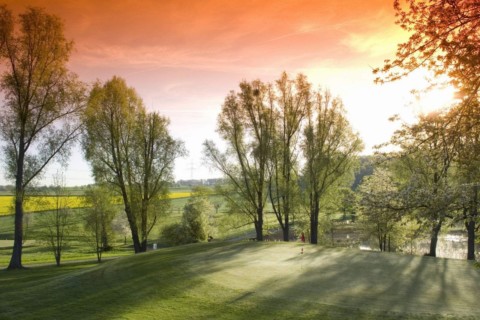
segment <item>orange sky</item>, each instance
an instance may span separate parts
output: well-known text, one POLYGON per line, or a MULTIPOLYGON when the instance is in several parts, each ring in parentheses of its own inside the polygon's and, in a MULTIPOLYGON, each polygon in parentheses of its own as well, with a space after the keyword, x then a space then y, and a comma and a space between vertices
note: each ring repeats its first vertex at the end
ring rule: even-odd
MULTIPOLYGON (((70 60, 71 69, 85 81, 106 80, 115 75, 125 78, 128 84, 136 88, 148 108, 158 110, 171 119, 171 133, 185 142, 191 156, 177 162, 176 179, 205 178, 209 176, 208 170, 201 166, 201 144, 207 138, 215 138, 216 118, 225 97, 230 90, 236 90, 240 81, 258 79, 272 82, 284 70, 293 75, 302 71, 317 85, 328 88, 343 99, 352 125, 364 139, 368 152, 373 145, 387 141, 394 128, 387 120, 389 116, 401 112, 411 113, 412 109, 404 106, 410 101, 408 83, 380 86, 373 84, 372 67, 381 66, 384 59, 393 57, 397 43, 407 38, 394 23, 393 0, 315 0, 311 1, 289 0, 234 1, 230 0, 68 0, 60 1, 34 0, 14 0, 6 4, 16 12, 21 12, 26 5, 46 7, 47 11, 58 15, 64 20, 67 37, 75 41, 75 51, 70 60), (192 176, 191 163, 195 168, 192 176)), ((67 172, 68 184, 82 184, 89 173, 88 167, 81 159, 81 155, 77 151, 71 161, 77 164, 67 172)))

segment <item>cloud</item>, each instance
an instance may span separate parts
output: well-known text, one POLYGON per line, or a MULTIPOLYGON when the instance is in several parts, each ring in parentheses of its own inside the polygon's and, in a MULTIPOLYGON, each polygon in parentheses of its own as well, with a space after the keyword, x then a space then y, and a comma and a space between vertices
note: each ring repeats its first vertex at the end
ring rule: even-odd
POLYGON ((358 22, 358 27, 348 32, 346 36, 340 42, 351 50, 352 50, 352 55, 357 54, 363 54, 374 58, 390 56, 395 53, 397 44, 407 40, 408 34, 395 24, 390 11, 380 10, 376 15, 358 22))

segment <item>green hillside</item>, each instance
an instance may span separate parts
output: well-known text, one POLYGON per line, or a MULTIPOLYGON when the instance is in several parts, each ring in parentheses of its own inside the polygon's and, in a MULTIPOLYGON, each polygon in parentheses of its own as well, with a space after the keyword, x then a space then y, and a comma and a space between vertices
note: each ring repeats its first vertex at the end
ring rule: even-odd
POLYGON ((99 265, 88 263, 69 264, 59 268, 51 266, 35 267, 28 270, 0 272, 0 319, 271 319, 397 319, 480 318, 478 295, 480 291, 480 270, 470 263, 465 261, 361 251, 350 249, 327 249, 316 246, 305 245, 303 254, 299 243, 218 242, 163 249, 142 254, 115 259, 99 265))

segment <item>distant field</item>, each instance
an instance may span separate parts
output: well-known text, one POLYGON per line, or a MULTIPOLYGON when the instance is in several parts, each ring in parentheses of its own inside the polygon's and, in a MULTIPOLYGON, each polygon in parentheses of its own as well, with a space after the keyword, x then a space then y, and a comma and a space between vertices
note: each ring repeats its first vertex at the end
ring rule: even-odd
MULTIPOLYGON (((85 206, 85 201, 83 196, 63 196, 59 197, 49 196, 35 196, 27 198, 24 206, 25 212, 32 212, 52 210, 56 207, 56 202, 58 201, 64 206, 71 208, 80 208, 85 206)), ((0 196, 0 215, 6 215, 13 214, 14 210, 14 196, 0 196)))
MULTIPOLYGON (((71 208, 80 208, 85 207, 85 200, 84 196, 62 196, 58 198, 54 196, 32 196, 27 199, 25 203, 25 212, 31 212, 46 211, 54 209, 56 206, 56 200, 60 201, 65 204, 66 207, 71 208)), ((15 198, 11 195, 0 196, 0 216, 13 214, 14 210, 13 202, 15 198)), ((183 191, 179 192, 174 192, 170 193, 169 198, 174 199, 187 198, 191 196, 191 192, 183 191)), ((119 203, 121 203, 121 199, 119 199, 119 203)))

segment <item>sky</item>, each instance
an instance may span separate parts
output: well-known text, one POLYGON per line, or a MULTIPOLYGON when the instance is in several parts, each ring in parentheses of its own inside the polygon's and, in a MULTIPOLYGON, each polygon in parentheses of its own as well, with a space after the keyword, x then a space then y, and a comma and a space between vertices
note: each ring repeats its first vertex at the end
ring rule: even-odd
MULTIPOLYGON (((259 79, 266 82, 275 81, 284 70, 293 77, 299 73, 305 74, 315 87, 326 88, 343 100, 350 123, 364 141, 366 154, 371 153, 373 146, 387 141, 397 126, 387 120, 393 115, 399 113, 407 121, 414 118, 416 114, 440 107, 454 94, 447 90, 430 93, 419 100, 409 92, 424 85, 421 73, 396 83, 375 85, 372 68, 382 66, 384 59, 393 58, 398 43, 408 39, 408 35, 394 23, 393 0, 259 0, 82 0, 7 0, 5 4, 16 13, 20 13, 28 6, 44 7, 49 13, 57 14, 64 22, 66 38, 74 40, 75 48, 69 62, 69 68, 88 84, 96 80, 106 81, 116 75, 125 79, 128 85, 135 88, 149 110, 155 110, 170 119, 170 134, 184 142, 190 156, 177 160, 175 168, 175 179, 203 179, 220 176, 207 168, 202 161, 202 144, 205 139, 219 139, 215 130, 217 118, 224 100, 230 90, 237 90, 241 81, 259 79)), ((80 148, 76 146, 65 174, 68 185, 81 185, 93 182, 89 165, 84 161, 80 148)), ((45 184, 50 183, 46 173, 45 184)), ((1 176, 0 184, 6 183, 1 176)))

